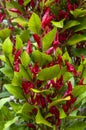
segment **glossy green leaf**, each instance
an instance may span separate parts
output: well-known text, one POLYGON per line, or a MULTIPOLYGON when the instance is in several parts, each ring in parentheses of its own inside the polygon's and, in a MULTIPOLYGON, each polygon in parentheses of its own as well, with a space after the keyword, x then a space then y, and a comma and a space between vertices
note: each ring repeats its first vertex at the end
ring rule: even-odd
POLYGON ((22 74, 19 72, 14 72, 14 75, 12 81, 12 85, 17 86, 21 86, 22 78, 22 74))
POLYGON ((23 66, 21 64, 20 69, 20 71, 23 77, 24 78, 25 78, 30 81, 32 80, 32 76, 31 72, 29 68, 27 69, 23 66))
POLYGON ((28 67, 28 65, 30 62, 30 58, 29 54, 25 51, 24 51, 21 56, 21 60, 22 64, 24 67, 28 67))
POLYGON ((55 106, 59 103, 70 100, 70 96, 68 96, 62 99, 59 99, 55 100, 50 103, 49 102, 48 108, 52 108, 50 107, 55 106))
POLYGON ((17 23, 23 27, 24 27, 28 25, 28 21, 25 19, 21 17, 17 17, 19 18, 15 18, 11 21, 14 23, 17 23))
POLYGON ((29 30, 25 30, 21 31, 20 39, 21 38, 23 42, 27 42, 30 37, 30 35, 29 30))
POLYGON ((73 16, 76 17, 81 17, 85 15, 86 14, 86 10, 81 8, 82 9, 75 9, 74 11, 70 11, 73 16))
POLYGON ((3 40, 10 36, 11 31, 9 30, 11 29, 5 28, 1 30, 0 31, 0 38, 3 40))
POLYGON ((64 26, 63 30, 65 30, 75 26, 80 24, 80 22, 75 20, 70 20, 69 22, 68 20, 64 26))
POLYGON ((22 89, 20 89, 22 88, 18 86, 14 86, 11 84, 5 84, 4 86, 7 90, 7 91, 13 95, 17 98, 23 99, 24 98, 22 89))
POLYGON ((3 74, 11 79, 13 78, 13 71, 11 67, 7 65, 6 65, 2 68, 0 68, 0 70, 3 74), (10 73, 9 74, 9 72, 10 72, 10 73))
POLYGON ((9 100, 9 97, 7 98, 0 99, 0 110, 4 105, 5 103, 9 102, 10 98, 9 100))
POLYGON ((16 49, 18 50, 22 48, 23 47, 23 43, 21 39, 17 34, 16 36, 16 49))
POLYGON ((15 117, 15 118, 11 120, 6 122, 3 129, 1 130, 8 130, 11 125, 17 122, 19 117, 15 117))
POLYGON ((78 122, 76 122, 68 127, 67 127, 63 130, 85 130, 86 127, 86 123, 84 122, 76 121, 78 122))
POLYGON ((74 88, 72 92, 72 93, 74 96, 78 96, 86 91, 86 85, 79 85, 75 87, 74 88))
POLYGON ((38 124, 42 124, 48 126, 52 128, 54 126, 50 125, 52 124, 50 123, 46 120, 45 120, 41 114, 40 110, 38 108, 38 112, 36 116, 36 123, 38 124))
POLYGON ((67 61, 71 63, 71 58, 68 53, 67 51, 63 54, 62 58, 64 62, 67 61))
POLYGON ((65 82, 69 80, 69 79, 73 77, 73 75, 69 72, 65 72, 63 76, 63 81, 65 82))
POLYGON ((45 52, 48 48, 49 50, 49 46, 50 48, 55 37, 57 29, 55 28, 49 32, 42 38, 43 45, 43 49, 45 52))
POLYGON ((7 40, 6 38, 2 46, 3 52, 7 55, 12 53, 12 43, 10 39, 11 38, 7 38, 7 40))
POLYGON ((5 56, 4 55, 0 55, 0 60, 3 60, 1 61, 6 62, 5 56))
POLYGON ((49 80, 53 78, 57 77, 58 73, 59 73, 60 69, 59 65, 54 65, 54 66, 47 68, 41 70, 38 74, 38 75, 37 79, 42 80, 49 80))
POLYGON ((47 0, 45 3, 46 8, 47 7, 51 5, 54 1, 55 0, 47 0))
POLYGON ((67 116, 63 109, 62 108, 58 108, 60 113, 60 119, 62 119, 66 117, 67 116))
POLYGON ((47 95, 53 92, 51 91, 53 90, 45 89, 47 90, 43 90, 33 89, 32 87, 31 91, 35 93, 39 93, 47 95))
POLYGON ((80 42, 85 41, 86 41, 86 36, 84 36, 86 35, 77 34, 73 35, 67 42, 67 45, 74 45, 80 42))
POLYGON ((29 5, 29 2, 32 0, 24 0, 24 5, 25 7, 28 3, 29 5))
POLYGON ((41 52, 39 50, 35 50, 32 54, 32 57, 35 62, 39 63, 40 66, 50 63, 52 61, 52 57, 51 56, 41 52))
POLYGON ((62 21, 55 22, 57 21, 52 21, 52 23, 55 27, 59 28, 63 28, 64 24, 64 19, 60 20, 62 21))
POLYGON ((33 33, 40 34, 41 28, 41 21, 39 17, 36 13, 33 13, 29 20, 28 27, 29 25, 29 28, 33 33))

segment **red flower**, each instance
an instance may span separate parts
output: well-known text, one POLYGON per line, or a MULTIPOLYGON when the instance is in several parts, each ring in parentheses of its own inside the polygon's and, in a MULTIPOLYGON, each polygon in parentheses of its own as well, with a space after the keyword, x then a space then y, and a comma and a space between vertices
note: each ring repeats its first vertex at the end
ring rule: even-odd
POLYGON ((58 46, 59 44, 59 36, 57 31, 53 44, 54 49, 55 51, 58 46))
POLYGON ((83 85, 84 78, 81 78, 78 84, 79 85, 83 85))
POLYGON ((1 23, 4 19, 6 15, 7 14, 4 14, 0 13, 0 21, 1 23))
POLYGON ((20 68, 19 70, 19 64, 21 63, 20 59, 20 55, 22 51, 21 49, 19 50, 15 53, 14 60, 14 71, 15 71, 19 72, 20 68))
POLYGON ((32 53, 32 46, 30 40, 28 40, 28 44, 27 45, 26 50, 28 54, 32 53))
POLYGON ((36 126, 35 125, 31 123, 27 123, 27 125, 28 127, 34 129, 32 130, 36 130, 36 126))
POLYGON ((43 17, 42 18, 42 27, 44 30, 46 26, 49 25, 52 19, 52 16, 50 14, 50 9, 48 8, 45 13, 43 17))
POLYGON ((65 19, 63 18, 68 19, 69 17, 69 13, 63 10, 60 10, 58 14, 58 20, 65 19))
POLYGON ((19 10, 15 8, 11 8, 11 9, 8 10, 10 11, 18 14, 22 14, 19 10))
POLYGON ((33 36, 36 41, 38 45, 38 48, 41 49, 41 40, 40 36, 36 35, 38 34, 33 34, 33 36))
POLYGON ((66 41, 67 36, 67 32, 65 31, 59 35, 59 41, 62 42, 66 41))
POLYGON ((77 73, 73 65, 68 62, 66 62, 67 70, 69 72, 73 72, 73 73, 76 77, 77 73))
POLYGON ((52 106, 54 107, 51 107, 49 111, 50 111, 50 113, 54 114, 56 119, 58 119, 58 125, 59 127, 61 122, 60 119, 60 114, 58 108, 56 106, 52 106))
POLYGON ((53 53, 54 49, 55 48, 51 47, 46 51, 46 55, 47 54, 49 55, 53 53))
POLYGON ((29 81, 22 81, 22 87, 25 94, 28 94, 29 93, 31 88, 34 88, 33 83, 29 81))
POLYGON ((29 64, 30 69, 33 74, 33 78, 37 77, 36 76, 36 73, 37 75, 40 70, 39 67, 37 63, 35 63, 34 66, 30 65, 29 64))
POLYGON ((21 6, 22 4, 23 6, 24 0, 18 0, 18 2, 21 6))
POLYGON ((56 84, 55 87, 57 91, 59 89, 64 85, 63 81, 63 77, 62 74, 60 78, 56 80, 56 84))
POLYGON ((65 97, 71 94, 72 90, 72 85, 70 81, 66 84, 68 84, 68 88, 63 97, 65 97))

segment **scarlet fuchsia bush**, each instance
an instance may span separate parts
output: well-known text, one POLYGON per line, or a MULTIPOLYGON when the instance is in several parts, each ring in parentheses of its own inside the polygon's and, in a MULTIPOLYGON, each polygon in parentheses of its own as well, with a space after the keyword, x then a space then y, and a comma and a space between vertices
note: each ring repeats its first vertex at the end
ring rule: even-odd
POLYGON ((3 0, 0 4, 0 20, 1 24, 0 37, 2 49, 2 55, 0 55, 0 59, 2 60, 2 66, 0 70, 5 76, 6 80, 3 86, 3 91, 1 95, 7 92, 7 97, 6 95, 1 97, 0 111, 1 115, 0 120, 0 129, 5 130, 9 129, 10 130, 30 130, 48 130, 46 129, 55 130, 84 130, 86 127, 86 120, 85 122, 86 115, 86 111, 81 112, 86 106, 86 69, 86 54, 85 50, 86 38, 86 2, 83 0, 35 0, 3 0))

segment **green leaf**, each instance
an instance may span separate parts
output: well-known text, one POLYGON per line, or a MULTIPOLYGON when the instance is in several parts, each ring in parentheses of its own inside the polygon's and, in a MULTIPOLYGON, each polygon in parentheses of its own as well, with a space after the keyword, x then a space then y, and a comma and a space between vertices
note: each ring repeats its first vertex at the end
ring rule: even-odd
POLYGON ((70 20, 69 22, 68 20, 64 26, 63 30, 65 30, 75 26, 80 24, 80 22, 75 20, 70 20))
POLYGON ((81 17, 79 21, 81 24, 75 27, 75 32, 81 31, 86 29, 86 17, 83 17, 82 19, 81 17))
POLYGON ((63 130, 85 130, 86 126, 86 123, 84 122, 83 122, 78 121, 74 123, 68 127, 63 130))
POLYGON ((30 81, 32 80, 32 76, 31 72, 29 68, 27 70, 24 66, 20 65, 20 71, 23 77, 24 78, 25 78, 30 81))
POLYGON ((11 38, 7 38, 7 40, 6 38, 2 46, 3 52, 7 55, 12 53, 12 43, 10 39, 11 38))
POLYGON ((16 49, 18 50, 22 48, 23 47, 23 43, 21 39, 17 34, 16 36, 16 49))
POLYGON ((9 98, 2 98, 4 99, 0 99, 0 111, 1 109, 4 105, 5 103, 9 102, 9 98))
POLYGON ((86 48, 72 48, 71 51, 71 53, 75 56, 81 57, 81 56, 83 53, 86 58, 86 48))
POLYGON ((0 31, 0 38, 3 40, 10 36, 11 31, 9 30, 11 29, 5 28, 1 30, 0 31))
POLYGON ((60 113, 60 119, 62 119, 66 117, 67 116, 63 109, 62 108, 58 108, 60 113))
POLYGON ((54 65, 54 66, 47 68, 41 70, 38 74, 38 75, 37 79, 42 80, 49 80, 56 77, 58 74, 60 70, 60 69, 59 65, 54 65))
POLYGON ((45 50, 49 49, 49 46, 50 48, 55 37, 57 29, 55 28, 49 32, 42 38, 43 46, 43 51, 47 51, 45 50))
POLYGON ((74 88, 72 92, 72 93, 74 96, 78 96, 86 91, 86 85, 79 85, 75 87, 74 88))
POLYGON ((71 63, 71 58, 68 53, 67 51, 63 54, 62 58, 64 62, 67 61, 71 63))
POLYGON ((86 36, 84 36, 86 35, 77 34, 73 35, 67 42, 67 45, 74 45, 80 42, 85 41, 86 41, 86 36))
POLYGON ((21 86, 22 78, 22 74, 19 72, 14 72, 14 75, 12 81, 12 85, 17 86, 21 86))
POLYGON ((25 51, 24 51, 21 56, 21 60, 22 64, 24 67, 28 67, 29 62, 30 64, 30 59, 29 54, 25 51))
POLYGON ((71 14, 75 17, 82 17, 86 14, 86 10, 81 8, 82 9, 75 9, 74 11, 70 11, 71 14))
POLYGON ((41 28, 41 21, 38 15, 34 13, 33 12, 32 16, 31 16, 28 24, 29 28, 33 33, 40 34, 41 28))
POLYGON ((4 55, 0 55, 0 60, 3 60, 1 61, 6 62, 5 56, 4 55))
POLYGON ((32 0, 24 0, 24 6, 25 6, 32 0))
POLYGON ((52 123, 50 123, 46 120, 45 120, 41 114, 40 110, 38 108, 38 112, 36 116, 36 123, 38 124, 42 124, 50 127, 52 128, 54 127, 50 124, 52 123))
POLYGON ((48 107, 49 109, 53 106, 57 105, 59 103, 70 100, 71 99, 70 96, 68 96, 62 99, 59 99, 55 100, 50 103, 49 103, 48 107))
POLYGON ((9 77, 11 80, 13 77, 13 71, 11 67, 5 64, 6 65, 2 68, 0 68, 0 70, 4 75, 5 73, 5 76, 9 77), (9 74, 9 72, 10 72, 10 73, 9 74))
POLYGON ((11 84, 5 84, 4 86, 7 90, 7 91, 13 95, 17 98, 23 99, 24 98, 22 88, 21 88, 18 86, 14 86, 11 84))
POLYGON ((47 7, 51 5, 54 1, 55 0, 47 0, 44 5, 47 7))
POLYGON ((1 130, 8 130, 10 126, 16 122, 17 122, 19 117, 15 117, 15 118, 11 120, 6 122, 3 129, 1 130))
POLYGON ((63 81, 65 82, 69 80, 69 79, 73 77, 73 75, 69 72, 65 72, 63 76, 63 81))
POLYGON ((52 23, 55 27, 59 28, 63 28, 64 24, 64 19, 60 20, 62 21, 55 22, 57 21, 52 21, 52 23))
POLYGON ((40 93, 48 95, 48 94, 52 93, 52 91, 48 89, 44 90, 32 89, 34 88, 30 89, 35 93, 40 93))
POLYGON ((28 21, 25 19, 21 17, 17 17, 19 18, 15 18, 11 21, 14 23, 17 23, 23 27, 24 27, 28 25, 28 21))
POLYGON ((52 61, 52 57, 46 54, 39 51, 40 50, 36 50, 32 53, 32 57, 34 61, 34 62, 38 62, 40 66, 50 63, 52 61))
POLYGON ((30 37, 30 35, 29 30, 23 30, 21 33, 20 38, 21 38, 23 42, 27 42, 30 37))

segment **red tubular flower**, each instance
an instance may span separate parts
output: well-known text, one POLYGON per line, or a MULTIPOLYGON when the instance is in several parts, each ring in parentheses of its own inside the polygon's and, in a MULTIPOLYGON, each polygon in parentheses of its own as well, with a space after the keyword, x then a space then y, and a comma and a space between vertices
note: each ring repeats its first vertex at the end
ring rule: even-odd
POLYGON ((73 73, 76 77, 77 73, 73 65, 68 62, 66 62, 67 70, 69 72, 73 72, 73 73))
POLYGON ((63 63, 62 57, 59 53, 58 58, 58 64, 61 65, 62 61, 63 63))
POLYGON ((27 123, 27 125, 28 127, 34 129, 32 130, 36 130, 36 126, 35 125, 31 123, 27 123))
POLYGON ((59 35, 59 41, 62 42, 66 41, 67 36, 67 32, 65 31, 59 35))
POLYGON ((19 72, 20 68, 19 70, 19 64, 21 63, 20 59, 20 55, 22 51, 21 49, 19 50, 15 53, 14 60, 14 71, 15 71, 19 72))
POLYGON ((84 78, 81 78, 78 84, 79 85, 83 85, 84 78))
POLYGON ((18 14, 22 14, 19 10, 15 8, 11 8, 11 9, 8 10, 10 11, 18 14))
POLYGON ((63 18, 68 19, 69 19, 69 13, 63 10, 60 10, 58 14, 58 20, 65 19, 63 18))
POLYGON ((53 44, 54 49, 55 51, 58 46, 59 44, 59 36, 57 31, 53 44))
POLYGON ((42 27, 44 30, 46 26, 49 25, 52 19, 52 16, 48 15, 50 14, 50 9, 48 8, 45 13, 43 17, 42 18, 42 27))
POLYGON ((31 0, 30 3, 30 4, 32 7, 33 9, 35 6, 35 4, 34 0, 31 0))
POLYGON ((6 15, 7 14, 4 14, 0 13, 0 21, 1 23, 4 19, 6 15))
POLYGON ((47 105, 46 104, 45 97, 44 98, 41 94, 37 94, 35 99, 35 103, 37 103, 37 105, 43 108, 47 105))
POLYGON ((40 70, 38 64, 39 63, 35 63, 33 67, 32 65, 29 66, 31 71, 33 74, 33 78, 37 77, 36 76, 36 73, 37 75, 40 70))
POLYGON ((67 84, 68 84, 68 88, 63 97, 65 97, 71 94, 72 90, 72 85, 70 80, 67 84))
POLYGON ((38 34, 33 34, 33 36, 38 45, 38 48, 41 49, 41 40, 40 36, 36 35, 38 34))
POLYGON ((51 47, 46 51, 46 55, 47 54, 49 55, 53 53, 54 49, 55 48, 51 47))
POLYGON ((67 10, 70 11, 74 9, 73 6, 69 0, 67 0, 67 10))
POLYGON ((28 81, 22 81, 22 88, 25 94, 28 94, 29 93, 31 88, 34 88, 34 86, 32 82, 28 81))
POLYGON ((58 108, 56 106, 52 106, 54 107, 51 107, 49 111, 50 111, 50 113, 54 114, 56 119, 58 119, 58 125, 59 127, 61 122, 60 119, 60 114, 58 108))
POLYGON ((27 45, 26 50, 28 54, 32 53, 32 46, 30 40, 28 40, 28 44, 27 45))
POLYGON ((56 84, 55 87, 57 91, 59 89, 64 85, 63 81, 63 77, 62 74, 60 78, 56 80, 56 84))
POLYGON ((22 4, 23 6, 24 0, 18 0, 18 2, 21 6, 22 4))

